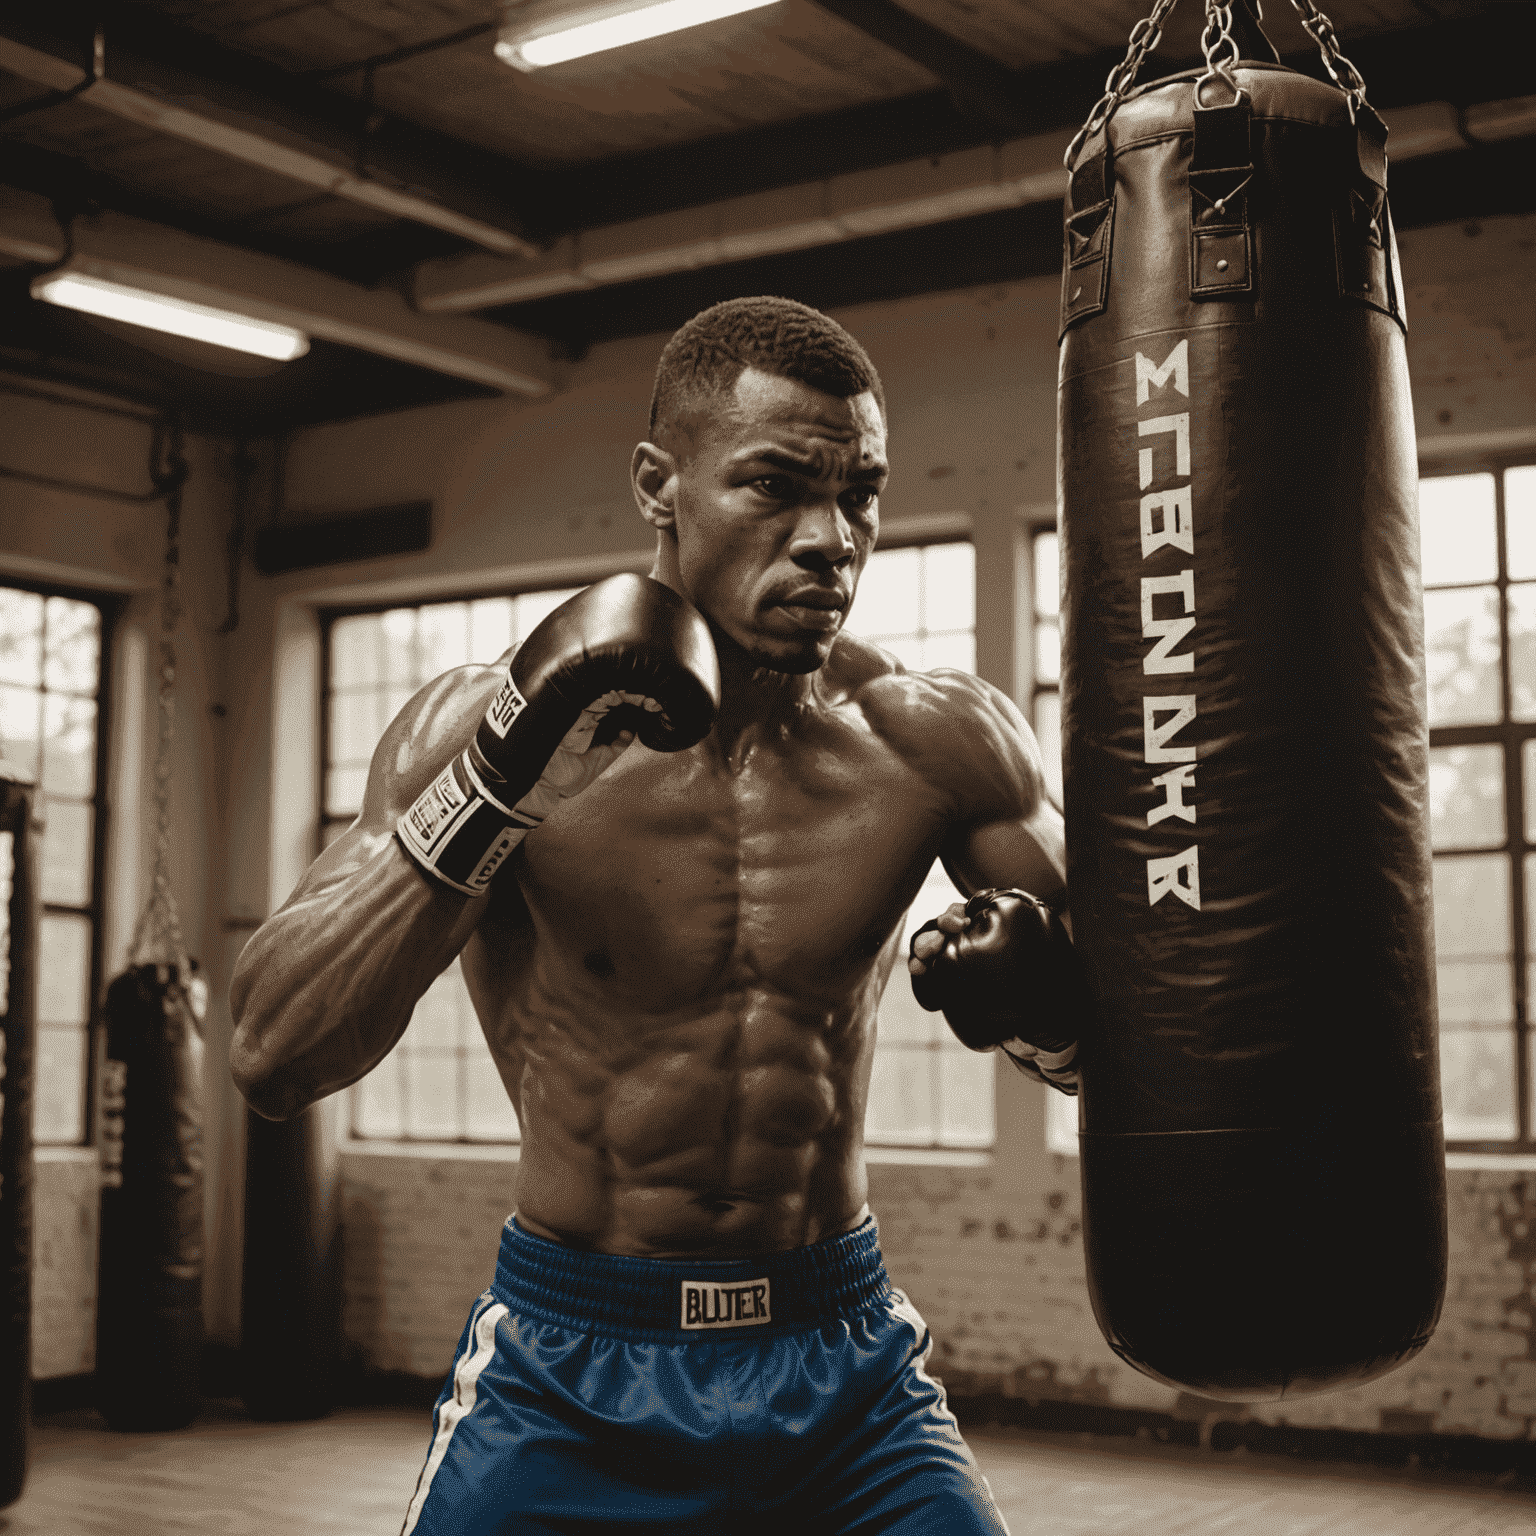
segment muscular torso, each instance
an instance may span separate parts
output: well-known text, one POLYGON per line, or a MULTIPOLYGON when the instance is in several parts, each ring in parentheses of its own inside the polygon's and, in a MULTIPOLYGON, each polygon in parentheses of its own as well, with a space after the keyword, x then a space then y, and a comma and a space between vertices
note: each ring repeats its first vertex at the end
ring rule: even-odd
POLYGON ((523 1131, 517 1214, 530 1229, 580 1247, 625 1254, 706 1256, 783 1249, 837 1233, 856 1222, 865 1198, 862 1127, 878 1000, 900 944, 900 921, 958 812, 954 795, 887 724, 922 678, 869 676, 869 653, 840 641, 843 658, 818 676, 815 703, 771 727, 752 726, 724 757, 714 737, 682 754, 660 755, 635 744, 581 796, 565 802, 521 847, 463 954, 463 971, 523 1131))

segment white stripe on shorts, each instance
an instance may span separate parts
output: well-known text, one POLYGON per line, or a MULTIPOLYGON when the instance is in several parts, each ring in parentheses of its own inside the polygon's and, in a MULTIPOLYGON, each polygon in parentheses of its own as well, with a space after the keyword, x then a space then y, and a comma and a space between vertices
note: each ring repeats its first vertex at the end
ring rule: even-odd
POLYGON ((458 1424, 473 1408, 476 1402, 478 1377, 494 1355, 496 1327, 509 1309, 499 1302, 487 1306, 472 1323, 469 1341, 464 1352, 454 1364, 454 1392, 442 1405, 434 1438, 400 1535, 411 1536, 421 1515, 435 1475, 446 1456, 453 1433, 458 1424))

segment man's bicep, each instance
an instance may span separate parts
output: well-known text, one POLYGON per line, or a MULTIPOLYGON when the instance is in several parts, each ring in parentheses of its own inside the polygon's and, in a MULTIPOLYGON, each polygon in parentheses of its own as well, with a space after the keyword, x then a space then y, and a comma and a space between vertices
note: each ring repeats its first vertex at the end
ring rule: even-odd
POLYGON ((1066 872, 1064 830, 1060 814, 1043 798, 1031 814, 958 828, 940 852, 947 873, 964 894, 991 887, 1016 887, 1049 902, 1065 893, 1066 872))

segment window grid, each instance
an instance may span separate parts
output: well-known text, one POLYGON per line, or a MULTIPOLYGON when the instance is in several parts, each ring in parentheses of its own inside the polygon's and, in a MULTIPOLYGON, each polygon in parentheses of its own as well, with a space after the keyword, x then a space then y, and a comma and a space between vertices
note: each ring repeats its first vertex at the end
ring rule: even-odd
POLYGON ((38 854, 41 882, 38 1046, 34 1086, 34 1139, 37 1145, 89 1145, 95 1133, 95 1091, 98 1049, 92 1026, 103 984, 103 896, 100 876, 105 855, 107 754, 103 724, 110 716, 108 659, 118 604, 95 593, 57 584, 8 580, 0 590, 4 605, 0 748, 38 783, 43 830, 38 854), (28 633, 21 615, 36 598, 38 628, 28 633), (69 736, 88 731, 89 745, 71 754, 69 736), (72 821, 78 832, 81 816, 91 823, 87 835, 70 837, 66 829, 72 821), (27 695, 35 696, 30 732, 23 725, 27 695), (17 646, 33 652, 36 666, 29 669, 17 646), (66 651, 83 637, 86 643, 72 658, 66 651), (72 624, 75 630, 60 641, 59 628, 72 624), (74 1017, 48 1017, 57 1010, 74 1017))
MULTIPOLYGON (((355 1138, 424 1143, 514 1144, 519 1139, 516 1121, 485 1045, 456 960, 430 987, 396 1051, 351 1090, 351 1133, 355 1138), (432 1072, 440 1085, 451 1072, 453 1090, 428 1107, 432 1072), (498 1103, 506 1106, 498 1131, 492 1124, 498 1103)), ((937 1015, 923 1013, 911 997, 903 958, 913 930, 959 896, 936 862, 907 915, 903 944, 882 1002, 874 1072, 870 1088, 869 1145, 984 1148, 993 1142, 992 1059, 962 1047, 937 1015)), ((456 606, 451 602, 322 611, 321 846, 326 846, 355 819, 363 744, 348 756, 333 753, 349 697, 376 689, 375 721, 380 731, 410 694, 444 669, 419 645, 420 615, 456 606), (337 625, 370 615, 405 630, 410 615, 409 667, 393 684, 381 653, 366 684, 340 662, 337 625)), ((877 552, 866 570, 848 630, 891 650, 910 668, 956 665, 974 671, 974 555, 968 540, 937 545, 899 546, 877 552)), ((573 589, 460 600, 514 605, 530 600, 528 622, 511 624, 509 644, 573 589)), ((458 659, 495 660, 473 654, 458 659)), ((370 756, 377 736, 365 743, 370 756)))
MULTIPOLYGON (((1447 1114, 1447 1147, 1459 1151, 1536 1151, 1532 1120, 1532 1054, 1528 1027, 1531 957, 1528 884, 1536 878, 1536 861, 1529 853, 1535 830, 1526 806, 1525 761, 1536 738, 1536 719, 1518 721, 1511 627, 1511 589, 1536 590, 1536 569, 1512 578, 1510 568, 1511 533, 1508 502, 1508 472, 1527 466, 1499 463, 1462 470, 1468 477, 1487 473, 1492 486, 1495 566, 1492 575, 1439 582, 1427 567, 1423 579, 1432 604, 1436 593, 1493 591, 1497 610, 1497 719, 1431 726, 1431 759, 1455 749, 1492 748, 1497 755, 1502 794, 1498 797, 1503 824, 1501 836, 1480 835, 1474 827, 1443 846, 1449 827, 1438 827, 1434 857, 1437 872, 1481 860, 1486 869, 1502 868, 1507 876, 1507 950, 1497 949, 1497 934, 1489 934, 1493 947, 1441 956, 1441 964, 1480 964, 1500 970, 1510 986, 1511 1019, 1474 1020, 1470 1029, 1447 1028, 1442 969, 1442 1063, 1454 1085, 1447 1114), (1471 1115, 1458 1127, 1454 1071, 1463 1046, 1479 1039, 1493 1047, 1493 1061, 1481 1070, 1495 1072, 1500 1042, 1511 1045, 1513 1083, 1506 1080, 1500 1093, 1509 1093, 1513 1135, 1486 1134, 1499 1116, 1497 1102, 1484 1118, 1485 1134, 1454 1134, 1474 1124, 1471 1115), (1454 1056, 1447 1053, 1448 1037, 1455 1038, 1454 1056)), ((1425 484, 1460 477, 1426 474, 1425 484)), ((1462 763, 1472 756, 1463 750, 1462 763)))

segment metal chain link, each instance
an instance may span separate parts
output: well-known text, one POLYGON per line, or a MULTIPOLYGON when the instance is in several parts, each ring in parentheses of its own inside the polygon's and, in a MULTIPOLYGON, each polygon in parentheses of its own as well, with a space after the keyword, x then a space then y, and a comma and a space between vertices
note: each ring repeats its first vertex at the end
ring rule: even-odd
POLYGON ((1242 98, 1243 93, 1231 71, 1239 57, 1238 47, 1231 34, 1232 20, 1232 6, 1229 0, 1206 0, 1206 21, 1200 42, 1207 69, 1206 73, 1197 80, 1194 94, 1196 107, 1202 105, 1202 91, 1207 82, 1218 78, 1231 90, 1234 102, 1242 98), (1224 47, 1227 57, 1222 57, 1224 47))
POLYGON ((179 982, 185 987, 191 975, 170 880, 170 796, 175 715, 175 635, 181 617, 179 540, 183 489, 189 473, 180 419, 158 423, 151 453, 151 477, 167 503, 167 528, 161 598, 157 699, 158 709, 155 769, 156 836, 150 895, 136 925, 129 951, 130 965, 165 959, 176 963, 179 982))
POLYGON ((1068 147, 1063 162, 1067 170, 1071 171, 1077 155, 1088 138, 1107 122, 1133 85, 1147 54, 1161 43, 1163 25, 1178 0, 1156 0, 1152 12, 1137 23, 1131 32, 1125 57, 1107 76, 1104 93, 1068 147))
POLYGON ((1291 0, 1304 28, 1317 44, 1324 66, 1336 85, 1347 95, 1352 121, 1359 107, 1366 105, 1366 84, 1356 67, 1340 50, 1332 21, 1310 0, 1291 0))

